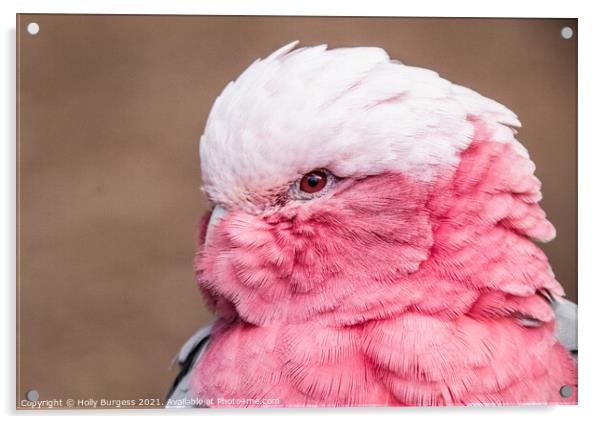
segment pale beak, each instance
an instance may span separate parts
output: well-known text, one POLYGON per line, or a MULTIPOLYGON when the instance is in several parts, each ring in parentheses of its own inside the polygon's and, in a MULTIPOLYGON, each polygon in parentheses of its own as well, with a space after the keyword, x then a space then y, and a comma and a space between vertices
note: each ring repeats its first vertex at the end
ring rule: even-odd
POLYGON ((205 241, 205 247, 208 244, 210 239, 211 239, 214 227, 221 219, 227 215, 228 211, 224 208, 218 205, 213 208, 209 221, 206 234, 205 241))

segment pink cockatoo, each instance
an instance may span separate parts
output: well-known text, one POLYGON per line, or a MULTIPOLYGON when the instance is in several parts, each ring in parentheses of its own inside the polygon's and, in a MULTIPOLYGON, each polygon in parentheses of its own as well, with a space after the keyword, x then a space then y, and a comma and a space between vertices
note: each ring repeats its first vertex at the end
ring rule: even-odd
POLYGON ((553 240, 556 231, 540 207, 541 186, 525 148, 515 138, 520 123, 514 113, 496 102, 439 77, 437 73, 393 61, 381 48, 344 48, 329 50, 324 46, 296 49, 293 43, 256 62, 224 89, 212 108, 200 146, 204 190, 216 207, 202 220, 195 264, 199 285, 216 317, 209 340, 197 355, 186 378, 188 395, 202 400, 206 406, 370 406, 577 403, 577 364, 555 335, 554 305, 562 301, 563 291, 552 272, 545 254, 532 242, 553 240))

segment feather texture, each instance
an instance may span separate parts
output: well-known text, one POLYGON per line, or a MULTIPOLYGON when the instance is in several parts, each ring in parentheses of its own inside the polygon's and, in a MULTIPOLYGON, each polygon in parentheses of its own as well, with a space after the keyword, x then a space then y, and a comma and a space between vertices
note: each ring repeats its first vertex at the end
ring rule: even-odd
POLYGON ((247 69, 216 101, 200 145, 203 175, 209 197, 220 206, 220 219, 211 220, 210 237, 205 237, 209 218, 203 220, 195 266, 201 289, 218 317, 211 343, 193 375, 194 392, 205 398, 279 398, 282 406, 408 405, 454 405, 576 402, 576 364, 554 336, 554 311, 545 296, 560 297, 564 292, 552 273, 546 256, 531 240, 550 241, 556 232, 539 205, 541 186, 525 148, 515 139, 518 118, 502 105, 440 78, 436 73, 391 61, 383 50, 370 48, 326 50, 325 46, 294 50, 291 44, 247 69), (326 168, 340 179, 328 193, 308 201, 284 200, 287 188, 305 172, 326 168), (566 384, 574 388, 571 398, 560 397, 559 389, 566 384))

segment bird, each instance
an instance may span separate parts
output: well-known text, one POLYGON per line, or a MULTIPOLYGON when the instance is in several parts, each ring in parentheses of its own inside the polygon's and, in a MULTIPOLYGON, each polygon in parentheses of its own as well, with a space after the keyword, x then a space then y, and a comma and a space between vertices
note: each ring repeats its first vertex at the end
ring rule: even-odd
POLYGON ((442 78, 435 71, 403 64, 378 47, 350 47, 329 49, 327 45, 299 47, 295 41, 252 63, 241 75, 228 84, 212 105, 200 143, 202 188, 214 207, 200 221, 194 267, 200 291, 216 319, 194 335, 176 358, 183 369, 167 398, 172 407, 301 407, 577 404, 576 305, 568 300, 538 242, 550 242, 557 233, 540 205, 542 186, 526 148, 516 139, 521 122, 509 108, 472 90, 442 78))

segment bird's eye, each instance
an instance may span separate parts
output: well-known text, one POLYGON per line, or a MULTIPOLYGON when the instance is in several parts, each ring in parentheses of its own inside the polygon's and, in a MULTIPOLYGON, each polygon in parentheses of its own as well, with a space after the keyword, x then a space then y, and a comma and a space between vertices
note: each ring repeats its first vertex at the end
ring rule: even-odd
POLYGON ((292 183, 286 195, 286 198, 292 200, 309 200, 324 196, 330 192, 340 179, 325 169, 315 169, 312 171, 307 173, 292 183))
POLYGON ((299 189, 303 192, 311 194, 316 193, 322 190, 326 187, 328 181, 326 173, 322 171, 318 170, 314 170, 304 175, 301 179, 299 183, 299 189))

